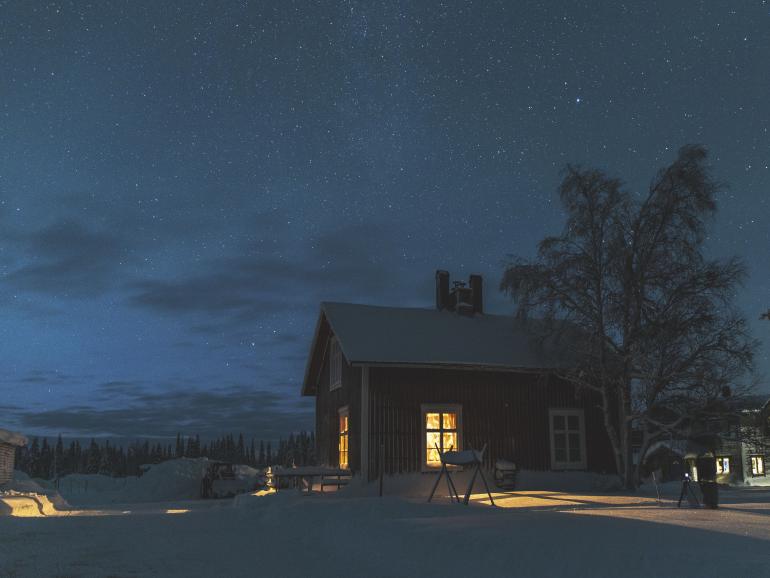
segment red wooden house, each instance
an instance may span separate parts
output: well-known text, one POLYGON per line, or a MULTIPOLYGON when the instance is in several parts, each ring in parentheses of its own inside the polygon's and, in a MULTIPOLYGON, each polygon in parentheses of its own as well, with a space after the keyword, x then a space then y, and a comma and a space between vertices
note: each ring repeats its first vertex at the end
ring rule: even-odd
POLYGON ((347 468, 367 479, 375 479, 382 467, 387 474, 430 471, 440 466, 437 451, 487 447, 484 464, 490 469, 498 458, 515 462, 520 469, 614 471, 614 462, 597 399, 557 377, 554 372, 569 365, 570 358, 564 345, 565 335, 537 336, 541 324, 508 316, 484 314, 482 277, 472 274, 468 286, 458 283, 450 290, 448 272, 436 272, 436 309, 385 307, 344 303, 322 302, 301 393, 316 398, 316 434, 318 457, 324 465, 347 468))

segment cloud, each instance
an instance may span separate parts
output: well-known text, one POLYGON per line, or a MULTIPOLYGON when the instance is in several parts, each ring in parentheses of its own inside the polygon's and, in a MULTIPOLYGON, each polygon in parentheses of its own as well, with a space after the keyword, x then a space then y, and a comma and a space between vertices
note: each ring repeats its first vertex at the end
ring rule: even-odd
POLYGON ((68 297, 84 297, 102 293, 113 286, 114 273, 129 257, 128 242, 114 234, 89 228, 74 220, 61 220, 35 232, 14 235, 14 240, 26 258, 18 260, 24 265, 10 271, 1 282, 12 289, 68 297))
MULTIPOLYGON (((228 331, 232 324, 252 322, 270 315, 305 309, 306 314, 315 309, 319 300, 355 298, 365 295, 369 298, 385 292, 394 279, 394 265, 372 255, 387 255, 394 242, 386 228, 378 225, 344 227, 322 235, 297 255, 281 257, 259 253, 209 262, 207 270, 191 276, 170 280, 149 279, 129 284, 131 305, 169 314, 201 313, 218 318, 226 317, 228 331)), ((200 332, 219 332, 220 325, 207 323, 197 325, 200 332)))
POLYGON ((32 370, 25 376, 18 380, 20 383, 31 384, 56 385, 66 384, 75 382, 76 378, 59 371, 43 370, 32 370))
MULTIPOLYGON (((276 391, 265 391, 238 385, 206 391, 178 389, 158 392, 144 390, 125 393, 128 398, 120 407, 100 408, 84 405, 27 413, 16 410, 17 418, 22 427, 75 436, 91 436, 106 435, 122 437, 167 436, 171 437, 180 432, 208 437, 220 435, 224 432, 241 432, 266 439, 276 439, 298 429, 310 429, 312 425, 312 404, 304 399, 286 407, 286 395, 278 390, 286 386, 277 386, 276 391)), ((116 381, 102 386, 110 389, 118 386, 116 381)))

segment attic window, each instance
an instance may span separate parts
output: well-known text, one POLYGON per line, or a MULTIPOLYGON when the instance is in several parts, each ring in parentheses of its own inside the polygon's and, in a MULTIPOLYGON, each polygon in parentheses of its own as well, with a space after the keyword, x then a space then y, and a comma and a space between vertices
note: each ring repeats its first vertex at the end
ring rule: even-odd
POLYGON ((338 340, 334 337, 332 337, 330 345, 329 367, 330 377, 329 381, 330 387, 330 391, 341 387, 342 383, 342 355, 338 340))

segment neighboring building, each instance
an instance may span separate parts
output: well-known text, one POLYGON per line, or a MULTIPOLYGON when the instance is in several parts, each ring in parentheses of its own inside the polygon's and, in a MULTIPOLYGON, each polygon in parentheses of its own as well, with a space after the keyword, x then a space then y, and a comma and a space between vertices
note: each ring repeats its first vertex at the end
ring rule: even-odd
POLYGON ((718 419, 711 419, 693 429, 691 440, 676 439, 659 442, 649 449, 646 461, 648 470, 658 470, 662 475, 663 480, 680 479, 686 471, 693 479, 698 480, 698 461, 708 459, 715 465, 717 483, 749 483, 753 480, 767 478, 767 460, 770 455, 770 398, 764 394, 742 398, 729 402, 725 416, 718 419))
POLYGON ((325 465, 340 466, 373 480, 382 468, 388 474, 436 470, 440 466, 438 451, 486 447, 485 464, 490 468, 498 458, 516 462, 521 469, 546 470, 586 470, 614 473, 614 459, 597 398, 587 391, 578 392, 554 373, 571 365, 563 335, 535 337, 532 330, 544 328, 542 322, 483 313, 483 289, 481 276, 471 275, 469 286, 457 282, 450 291, 448 272, 436 272, 436 309, 385 307, 343 303, 322 303, 305 373, 302 394, 316 397, 316 437, 319 460, 325 465))
POLYGON ((6 484, 12 479, 13 475, 15 455, 16 448, 26 445, 27 439, 22 435, 4 429, 0 429, 0 485, 6 484))

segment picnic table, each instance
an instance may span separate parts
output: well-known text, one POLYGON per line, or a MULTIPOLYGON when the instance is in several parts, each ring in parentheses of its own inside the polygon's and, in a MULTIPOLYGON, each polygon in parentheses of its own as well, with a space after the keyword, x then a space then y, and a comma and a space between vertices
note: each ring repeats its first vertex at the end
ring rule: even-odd
POLYGON ((300 491, 306 489, 308 493, 312 492, 313 485, 316 479, 320 479, 320 488, 323 493, 323 487, 330 486, 335 486, 338 488, 348 483, 352 475, 350 470, 344 469, 312 466, 292 467, 275 467, 271 468, 272 484, 276 491, 280 489, 280 480, 288 480, 290 487, 296 488, 300 491))

